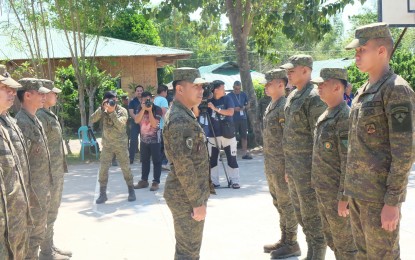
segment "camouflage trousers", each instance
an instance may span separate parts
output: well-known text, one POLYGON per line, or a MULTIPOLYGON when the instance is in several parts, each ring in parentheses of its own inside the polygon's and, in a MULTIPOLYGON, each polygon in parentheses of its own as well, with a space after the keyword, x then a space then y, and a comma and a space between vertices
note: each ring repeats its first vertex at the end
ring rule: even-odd
POLYGON ((288 185, 285 180, 285 167, 284 161, 279 161, 269 157, 270 156, 265 155, 265 172, 269 188, 270 193, 273 199, 273 203, 279 213, 280 217, 279 218, 281 234, 285 234, 288 242, 292 242, 293 243, 297 241, 297 234, 298 222, 295 215, 294 208, 291 201, 288 185))
POLYGON ((47 217, 47 226, 46 230, 45 237, 40 247, 41 251, 46 254, 50 254, 52 252, 53 242, 54 228, 54 224, 57 218, 58 214, 58 210, 60 206, 61 202, 63 188, 64 180, 64 173, 60 173, 59 176, 55 176, 53 184, 51 188, 51 192, 50 205, 47 217))
MULTIPOLYGON (((336 197, 332 198, 328 195, 317 191, 316 190, 317 194, 319 211, 321 216, 324 235, 328 245, 334 252, 337 260, 351 260, 355 259, 356 252, 357 252, 352 233, 350 221, 350 217, 343 217, 338 215, 338 201, 336 197)), ((337 195, 337 190, 332 194, 337 195)))
POLYGON ((380 203, 369 202, 351 198, 349 198, 349 206, 350 210, 352 231, 356 245, 358 251, 356 257, 357 260, 369 260, 386 259, 395 260, 400 259, 399 236, 399 223, 395 231, 391 232, 384 230, 381 225, 381 212, 384 204, 380 203))
POLYGON ((187 199, 180 196, 175 196, 173 192, 166 191, 165 196, 166 202, 172 214, 174 222, 175 235, 176 243, 174 260, 196 260, 200 258, 200 252, 202 241, 204 221, 197 222, 190 216, 193 211, 192 207, 187 199))
POLYGON ((131 172, 129 156, 127 146, 103 146, 100 161, 99 180, 100 186, 107 186, 108 180, 108 171, 112 163, 112 160, 115 155, 119 163, 121 169, 123 173, 124 179, 129 187, 133 185, 133 177, 131 172))
POLYGON ((49 208, 50 202, 50 185, 49 183, 45 185, 39 185, 33 186, 33 190, 37 197, 38 197, 39 205, 33 206, 32 204, 31 211, 33 222, 33 228, 30 233, 29 240, 29 245, 25 260, 26 259, 38 259, 38 254, 40 245, 45 237, 47 222, 49 208))
MULTIPOLYGON (((7 217, 6 210, 6 206, 5 204, 6 200, 2 193, 2 191, 0 191, 0 259, 8 260, 12 258, 10 254, 9 244, 8 239, 8 237, 6 237, 7 222, 6 215, 7 217)), ((3 185, 3 181, 1 176, 0 175, 1 180, 0 181, 1 181, 0 185, 3 185)))
POLYGON ((311 186, 311 154, 308 156, 301 155, 291 156, 285 156, 286 173, 288 174, 288 185, 292 202, 298 222, 302 227, 308 244, 316 248, 322 248, 326 247, 326 243, 323 232, 321 218, 318 209, 318 205, 315 191, 311 186))

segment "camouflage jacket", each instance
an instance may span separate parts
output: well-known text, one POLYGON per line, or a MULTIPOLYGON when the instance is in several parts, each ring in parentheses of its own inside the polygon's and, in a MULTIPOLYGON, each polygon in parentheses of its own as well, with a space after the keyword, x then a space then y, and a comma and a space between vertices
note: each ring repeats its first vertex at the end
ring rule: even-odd
POLYGON ((263 121, 263 132, 264 144, 263 144, 265 156, 270 156, 273 158, 284 161, 284 154, 282 144, 283 133, 285 121, 284 107, 286 103, 286 97, 281 97, 275 102, 269 104, 264 114, 263 121))
POLYGON ((283 140, 284 154, 301 154, 311 157, 313 146, 313 135, 316 123, 320 115, 323 113, 327 106, 322 102, 314 85, 309 82, 302 90, 296 89, 291 92, 287 98, 285 108, 285 124, 283 140))
POLYGON ((30 168, 30 172, 31 186, 41 188, 49 187, 49 186, 53 181, 51 173, 50 160, 50 155, 47 143, 47 139, 42 124, 36 116, 31 115, 23 108, 16 114, 17 124, 21 130, 25 139, 27 148, 30 168))
POLYGON ((258 120, 262 120, 265 114, 265 112, 267 108, 271 101, 271 98, 268 96, 263 96, 258 102, 257 116, 258 120))
POLYGON ((345 183, 345 194, 357 199, 373 202, 384 203, 392 206, 397 205, 405 200, 409 173, 414 161, 414 124, 415 94, 406 81, 389 70, 379 81, 372 85, 367 83, 359 90, 352 104, 350 122, 349 142, 345 183))
POLYGON ((312 186, 317 190, 320 195, 326 199, 339 200, 347 200, 347 197, 343 195, 344 191, 344 179, 346 170, 348 138, 348 121, 350 110, 345 101, 343 102, 336 107, 331 109, 327 109, 318 119, 314 135, 314 140, 312 166, 312 186))
POLYGON ((178 101, 174 101, 171 109, 167 112, 165 124, 163 131, 163 135, 166 155, 169 161, 172 164, 171 171, 167 177, 164 195, 166 199, 177 198, 186 198, 193 208, 206 205, 210 193, 209 178, 209 158, 204 135, 203 130, 198 123, 192 111, 187 108, 178 101))
POLYGON ((51 111, 48 109, 42 108, 37 111, 36 115, 42 123, 47 139, 49 152, 53 155, 53 159, 51 163, 52 174, 53 178, 62 178, 64 173, 68 172, 62 137, 62 130, 57 116, 51 111))
POLYGON ((110 113, 103 112, 100 106, 91 116, 89 120, 93 123, 97 122, 102 119, 103 123, 102 143, 103 147, 120 146, 127 147, 128 143, 128 138, 126 134, 126 126, 128 118, 128 113, 126 109, 119 105, 117 105, 114 112, 110 113))

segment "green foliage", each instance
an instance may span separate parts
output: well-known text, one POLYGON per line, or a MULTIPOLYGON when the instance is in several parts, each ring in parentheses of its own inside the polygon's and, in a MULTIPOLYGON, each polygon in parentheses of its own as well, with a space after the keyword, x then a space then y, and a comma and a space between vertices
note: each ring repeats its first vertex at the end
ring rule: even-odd
MULTIPOLYGON (((59 67, 56 72, 55 81, 56 86, 60 88, 63 92, 59 95, 60 103, 60 111, 59 115, 65 122, 65 126, 69 133, 75 133, 81 125, 81 117, 79 108, 78 89, 78 84, 76 80, 74 68, 72 65, 66 67, 59 67)), ((124 94, 122 90, 116 87, 117 78, 113 78, 104 71, 100 71, 96 66, 91 69, 87 69, 87 79, 91 79, 91 75, 98 74, 102 78, 99 80, 100 84, 95 94, 94 105, 95 108, 100 106, 105 92, 111 90, 115 90, 119 95, 124 94)), ((90 101, 85 97, 86 105, 90 101)))
MULTIPOLYGON (((415 74, 413 73, 413 69, 415 66, 415 55, 406 50, 398 49, 395 53, 390 63, 391 67, 395 73, 399 75, 407 81, 415 91, 415 74)), ((353 86, 353 92, 356 92, 358 88, 359 88, 368 80, 368 75, 359 71, 355 64, 354 64, 348 68, 348 74, 349 80, 353 86)))
POLYGON ((266 87, 262 84, 260 84, 258 80, 253 80, 254 89, 256 94, 257 100, 260 100, 263 96, 264 98, 265 93, 264 92, 264 87, 266 87))
POLYGON ((106 36, 124 40, 136 42, 146 44, 159 46, 161 45, 161 41, 156 27, 152 21, 147 19, 143 14, 139 14, 137 10, 129 8, 124 11, 119 13, 112 23, 106 26, 103 31, 103 35, 106 36))

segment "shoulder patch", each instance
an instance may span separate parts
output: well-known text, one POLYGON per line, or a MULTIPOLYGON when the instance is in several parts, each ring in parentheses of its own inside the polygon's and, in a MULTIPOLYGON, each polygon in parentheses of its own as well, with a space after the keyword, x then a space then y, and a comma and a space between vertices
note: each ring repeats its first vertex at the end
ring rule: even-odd
POLYGON ((391 110, 392 130, 395 132, 411 132, 412 130, 412 116, 411 114, 412 108, 410 103, 403 103, 405 104, 401 104, 393 105, 391 106, 391 110))

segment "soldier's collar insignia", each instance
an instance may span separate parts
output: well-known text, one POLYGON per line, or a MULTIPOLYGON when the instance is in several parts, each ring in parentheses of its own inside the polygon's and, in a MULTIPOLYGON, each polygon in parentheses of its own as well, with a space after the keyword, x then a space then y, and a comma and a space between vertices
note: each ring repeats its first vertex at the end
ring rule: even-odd
POLYGON ((285 123, 285 119, 284 118, 280 118, 279 121, 279 123, 285 123))
POLYGON ((333 145, 329 142, 325 142, 324 145, 325 149, 330 150, 332 149, 333 145))
POLYGON ((368 134, 372 134, 376 132, 376 129, 375 124, 371 123, 373 124, 368 124, 366 125, 366 129, 368 134))
POLYGON ((190 137, 189 136, 186 140, 186 146, 190 149, 194 148, 193 147, 193 139, 190 137))

